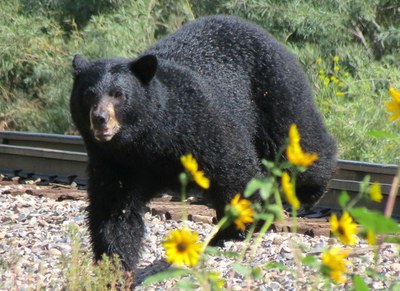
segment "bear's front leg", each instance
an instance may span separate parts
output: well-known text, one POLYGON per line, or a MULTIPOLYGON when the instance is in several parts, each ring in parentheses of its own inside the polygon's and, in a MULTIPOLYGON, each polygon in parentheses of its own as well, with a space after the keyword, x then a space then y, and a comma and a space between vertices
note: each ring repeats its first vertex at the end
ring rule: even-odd
MULTIPOLYGON (((96 261, 101 259, 103 254, 110 256, 115 254, 119 256, 126 271, 134 271, 139 259, 144 231, 144 224, 142 218, 142 211, 146 203, 141 202, 135 192, 124 185, 121 179, 110 173, 106 176, 99 177, 95 174, 90 176, 89 189, 88 188, 89 198, 88 215, 89 229, 91 237, 92 246, 96 261)), ((104 169, 96 173, 104 173, 104 169)))
POLYGON ((92 246, 96 261, 101 259, 103 254, 110 256, 115 254, 119 256, 124 267, 127 271, 135 270, 140 254, 143 236, 144 234, 144 224, 141 216, 134 208, 129 210, 129 207, 118 207, 105 215, 98 212, 104 211, 104 208, 92 203, 89 207, 89 228, 91 236, 92 246))

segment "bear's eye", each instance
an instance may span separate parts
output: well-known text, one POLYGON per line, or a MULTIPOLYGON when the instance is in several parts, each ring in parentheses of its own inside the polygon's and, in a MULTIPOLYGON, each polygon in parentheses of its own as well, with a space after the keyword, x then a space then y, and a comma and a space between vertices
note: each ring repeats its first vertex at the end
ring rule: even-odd
POLYGON ((91 102, 94 97, 95 99, 95 95, 96 95, 93 91, 89 90, 86 90, 83 94, 83 98, 85 102, 91 102))
POLYGON ((119 99, 122 98, 123 98, 123 93, 120 91, 115 91, 113 95, 114 97, 119 99))

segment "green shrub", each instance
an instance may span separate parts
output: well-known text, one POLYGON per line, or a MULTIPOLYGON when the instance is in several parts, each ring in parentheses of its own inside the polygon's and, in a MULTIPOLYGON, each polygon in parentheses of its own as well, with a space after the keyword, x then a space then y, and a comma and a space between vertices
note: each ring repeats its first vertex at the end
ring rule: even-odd
POLYGON ((203 1, 185 0, 140 0, 136 1, 120 0, 81 1, 61 0, 16 0, 18 1, 0 1, 0 129, 62 133, 73 129, 70 118, 68 101, 72 83, 70 62, 74 54, 79 53, 91 59, 118 56, 132 58, 163 36, 175 30, 191 19, 206 15, 225 14, 241 16, 259 24, 288 46, 300 59, 314 88, 317 103, 325 118, 327 125, 339 143, 339 158, 388 163, 398 162, 399 158, 392 152, 399 152, 398 144, 393 144, 385 140, 376 140, 367 134, 373 129, 396 132, 400 130, 387 123, 383 101, 388 100, 387 85, 400 88, 400 16, 400 5, 395 0, 360 0, 350 1, 338 0, 321 2, 316 0, 297 1, 293 0, 207 0, 203 1), (341 72, 347 71, 350 75, 342 77, 344 85, 342 97, 335 94, 339 90, 331 83, 326 86, 319 77, 319 69, 332 70, 332 59, 336 54, 340 57, 341 72), (318 67, 314 61, 320 57, 322 61, 318 67))

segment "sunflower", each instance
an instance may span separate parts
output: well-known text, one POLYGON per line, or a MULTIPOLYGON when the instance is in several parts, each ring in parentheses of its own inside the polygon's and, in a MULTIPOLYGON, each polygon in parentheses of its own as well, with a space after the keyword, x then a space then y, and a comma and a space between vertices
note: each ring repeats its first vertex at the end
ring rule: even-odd
POLYGON ((378 182, 374 182, 371 187, 370 190, 370 199, 373 201, 377 202, 381 202, 382 198, 383 198, 381 190, 381 187, 379 183, 378 182))
POLYGON ((184 228, 171 231, 166 237, 163 245, 165 249, 166 255, 166 261, 180 266, 184 265, 189 266, 195 266, 199 259, 202 246, 198 241, 198 234, 187 229, 184 228))
POLYGON ((291 206, 296 209, 296 210, 300 208, 300 203, 295 193, 294 185, 291 183, 289 174, 287 172, 283 172, 282 175, 282 179, 281 181, 284 194, 285 192, 286 199, 291 206))
POLYGON ((386 110, 387 112, 392 114, 389 118, 390 121, 394 121, 400 118, 400 91, 398 91, 392 87, 389 87, 389 91, 393 99, 392 101, 387 101, 385 102, 386 106, 386 110))
POLYGON ((369 245, 377 245, 377 241, 376 236, 374 232, 370 230, 368 230, 366 234, 367 241, 369 245))
POLYGON ((289 144, 286 150, 286 154, 289 161, 293 164, 297 166, 300 166, 307 167, 314 163, 318 158, 317 154, 313 153, 307 153, 303 152, 303 151, 300 144, 300 137, 296 124, 292 124, 289 131, 289 144))
POLYGON ((180 158, 182 164, 186 170, 197 184, 204 189, 208 189, 210 186, 210 182, 208 178, 205 175, 203 171, 199 171, 198 166, 198 164, 196 160, 193 156, 192 154, 188 154, 183 156, 180 158))
POLYGON ((210 186, 210 182, 208 178, 206 177, 205 176, 203 171, 198 171, 192 174, 194 180, 200 187, 204 189, 208 189, 210 186))
POLYGON ((192 154, 189 154, 185 155, 180 158, 181 162, 184 167, 189 173, 193 173, 198 171, 198 164, 196 160, 193 156, 192 154))
POLYGON ((254 211, 251 207, 251 203, 249 200, 245 199, 241 199, 241 195, 240 194, 236 194, 235 196, 227 207, 227 212, 229 216, 233 219, 237 229, 244 231, 245 229, 245 224, 251 223, 255 220, 253 219, 255 213, 254 211))
POLYGON ((354 245, 356 242, 358 230, 357 225, 352 219, 348 212, 344 212, 339 221, 337 217, 335 214, 332 214, 330 218, 331 232, 343 243, 347 245, 354 245))
POLYGON ((341 249, 338 247, 333 247, 322 254, 322 263, 321 267, 322 269, 322 273, 329 276, 332 280, 338 283, 342 283, 346 282, 346 278, 344 276, 348 270, 346 266, 349 262, 345 259, 349 256, 349 251, 341 249))

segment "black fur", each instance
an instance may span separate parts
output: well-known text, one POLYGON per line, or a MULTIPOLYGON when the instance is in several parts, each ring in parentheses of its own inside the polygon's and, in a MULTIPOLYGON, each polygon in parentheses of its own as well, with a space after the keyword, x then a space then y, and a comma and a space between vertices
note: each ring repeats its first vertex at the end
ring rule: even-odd
MULTIPOLYGON (((133 61, 122 59, 106 59, 90 62, 79 56, 74 59, 74 84, 71 99, 72 118, 84 139, 89 157, 89 226, 95 256, 98 260, 103 253, 120 255, 127 269, 134 269, 138 262, 144 229, 141 215, 147 202, 159 192, 171 190, 179 191, 178 174, 183 170, 179 159, 182 154, 192 153, 211 182, 211 188, 205 192, 205 196, 215 207, 219 218, 223 215, 224 207, 236 193, 243 191, 247 182, 253 177, 262 174, 261 158, 273 159, 287 139, 290 124, 296 123, 301 136, 301 145, 305 151, 318 153, 319 160, 304 173, 299 176, 297 182, 297 194, 303 204, 311 206, 323 195, 335 165, 335 145, 314 105, 313 96, 303 71, 295 57, 281 44, 259 27, 237 18, 218 16, 203 18, 188 24, 173 34, 161 40, 133 61), (105 96, 118 96, 115 115, 121 127, 109 142, 101 142, 95 139, 90 129, 89 110, 105 96)), ((218 237, 225 238, 236 235, 230 229, 218 237)))

